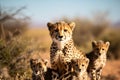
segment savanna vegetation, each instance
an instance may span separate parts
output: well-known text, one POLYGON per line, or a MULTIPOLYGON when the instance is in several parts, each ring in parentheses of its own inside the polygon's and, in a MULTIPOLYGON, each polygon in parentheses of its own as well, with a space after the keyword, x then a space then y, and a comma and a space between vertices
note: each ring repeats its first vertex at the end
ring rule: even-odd
MULTIPOLYGON (((43 27, 38 29, 32 28, 29 27, 30 18, 27 16, 18 17, 18 15, 21 15, 20 12, 26 8, 24 7, 22 7, 12 12, 9 12, 9 10, 0 9, 0 79, 11 80, 31 80, 31 70, 29 64, 30 57, 31 58, 37 58, 41 57, 45 59, 49 59, 49 49, 51 42, 50 36, 46 26, 43 27)), ((110 48, 108 54, 108 58, 111 60, 116 60, 120 59, 120 36, 119 38, 120 25, 119 27, 114 25, 108 20, 107 19, 106 14, 100 13, 102 14, 97 14, 91 19, 87 18, 75 17, 71 19, 64 17, 58 20, 53 20, 53 22, 55 22, 61 20, 68 22, 74 21, 76 24, 75 30, 74 30, 73 34, 73 38, 76 46, 80 49, 87 53, 87 52, 91 51, 91 42, 94 40, 99 40, 110 41, 110 48)), ((113 75, 111 77, 107 77, 110 75, 106 75, 108 76, 103 76, 103 80, 117 80, 117 77, 113 75)))

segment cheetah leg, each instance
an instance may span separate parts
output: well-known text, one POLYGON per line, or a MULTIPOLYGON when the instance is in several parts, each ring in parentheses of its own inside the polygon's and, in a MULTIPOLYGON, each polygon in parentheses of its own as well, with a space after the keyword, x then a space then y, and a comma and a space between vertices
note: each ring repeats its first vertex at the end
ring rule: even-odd
POLYGON ((96 70, 94 69, 91 70, 92 79, 90 80, 96 80, 96 70))
POLYGON ((101 75, 102 69, 98 69, 100 70, 97 70, 97 80, 100 80, 101 79, 101 75))
POLYGON ((66 73, 60 76, 59 80, 72 80, 71 77, 72 76, 71 72, 66 72, 66 73))
POLYGON ((52 80, 58 80, 59 75, 58 74, 57 72, 52 71, 52 80))

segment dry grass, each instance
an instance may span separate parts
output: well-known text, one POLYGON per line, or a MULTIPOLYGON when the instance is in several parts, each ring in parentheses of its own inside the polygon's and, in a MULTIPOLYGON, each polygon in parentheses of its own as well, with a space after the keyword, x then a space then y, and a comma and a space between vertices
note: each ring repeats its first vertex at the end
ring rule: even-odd
MULTIPOLYGON (((24 63, 19 62, 21 63, 20 65, 24 64, 28 66, 27 68, 28 72, 26 71, 29 77, 30 77, 31 74, 29 62, 30 58, 37 58, 42 57, 44 59, 48 59, 46 60, 50 61, 49 50, 51 42, 51 39, 49 35, 49 31, 45 28, 36 28, 38 29, 31 28, 33 29, 29 29, 22 35, 22 39, 23 37, 27 42, 28 40, 28 44, 26 49, 22 53, 19 57, 21 56, 25 57, 25 60, 27 60, 27 63, 22 62, 24 63)), ((120 80, 120 60, 116 60, 118 61, 107 61, 107 63, 104 69, 103 70, 102 76, 103 76, 102 80, 120 80)))
POLYGON ((51 43, 51 39, 49 35, 49 33, 47 29, 43 29, 37 28, 38 29, 31 28, 33 29, 30 29, 25 32, 23 37, 24 37, 29 40, 27 41, 30 41, 30 45, 29 43, 28 48, 33 50, 36 51, 36 50, 42 52, 48 52, 49 50, 50 45, 51 43))
POLYGON ((51 39, 49 35, 49 31, 45 28, 39 28, 35 29, 37 28, 34 28, 30 29, 27 31, 26 32, 24 35, 25 39, 26 37, 31 40, 31 44, 27 47, 30 49, 33 49, 33 51, 31 55, 31 58, 37 58, 42 57, 44 59, 48 59, 48 61, 50 61, 49 58, 50 60, 49 55, 49 50, 51 43, 51 39))
MULTIPOLYGON (((49 48, 51 43, 51 39, 49 35, 49 33, 47 29, 32 29, 28 30, 25 34, 25 36, 29 37, 34 39, 36 41, 33 41, 34 45, 33 43, 32 46, 37 45, 43 46, 44 45, 46 49, 46 51, 44 52, 38 52, 36 54, 34 50, 34 54, 31 56, 35 58, 38 57, 38 53, 43 59, 48 59, 49 60, 50 59, 49 54, 49 48)), ((119 80, 120 78, 120 60, 116 60, 118 61, 107 61, 107 63, 104 69, 103 70, 102 76, 103 76, 102 80, 119 80)))

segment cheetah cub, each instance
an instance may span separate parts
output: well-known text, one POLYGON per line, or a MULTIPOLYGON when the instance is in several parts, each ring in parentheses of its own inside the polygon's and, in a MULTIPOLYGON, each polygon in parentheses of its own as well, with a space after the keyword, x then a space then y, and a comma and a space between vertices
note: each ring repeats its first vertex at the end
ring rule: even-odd
POLYGON ((60 77, 60 80, 88 80, 87 68, 89 63, 89 59, 87 58, 84 58, 80 59, 74 59, 76 60, 72 59, 70 63, 68 63, 68 68, 69 66, 68 71, 69 72, 67 72, 60 77))
POLYGON ((97 41, 99 42, 93 41, 92 43, 93 51, 88 54, 85 55, 89 58, 90 62, 87 70, 90 75, 90 76, 92 79, 93 80, 100 80, 101 76, 101 74, 102 70, 106 63, 106 57, 107 59, 106 55, 110 44, 109 42, 97 41))
POLYGON ((30 62, 30 66, 33 72, 32 75, 32 80, 59 80, 57 79, 58 77, 58 76, 57 72, 53 71, 51 68, 47 67, 47 61, 46 61, 42 59, 31 59, 30 62))

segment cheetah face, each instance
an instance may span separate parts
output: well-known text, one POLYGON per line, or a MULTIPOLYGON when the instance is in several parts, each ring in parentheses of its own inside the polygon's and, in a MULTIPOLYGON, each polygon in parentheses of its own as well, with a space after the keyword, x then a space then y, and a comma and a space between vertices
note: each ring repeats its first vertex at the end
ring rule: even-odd
POLYGON ((47 25, 50 32, 51 37, 54 42, 65 42, 71 39, 72 35, 72 32, 75 26, 75 23, 74 22, 70 23, 68 23, 61 21, 63 22, 56 22, 55 24, 49 23, 47 25))
POLYGON ((47 62, 41 59, 31 59, 30 61, 30 65, 32 70, 35 75, 37 75, 42 74, 42 73, 47 71, 47 62))
POLYGON ((93 50, 96 56, 106 55, 107 52, 110 44, 109 42, 105 42, 105 43, 102 41, 97 41, 99 42, 94 41, 92 42, 93 50))
POLYGON ((74 71, 79 74, 80 73, 84 73, 85 72, 87 68, 89 63, 89 59, 85 58, 84 59, 80 59, 72 60, 71 63, 72 61, 72 65, 73 71, 74 71))

